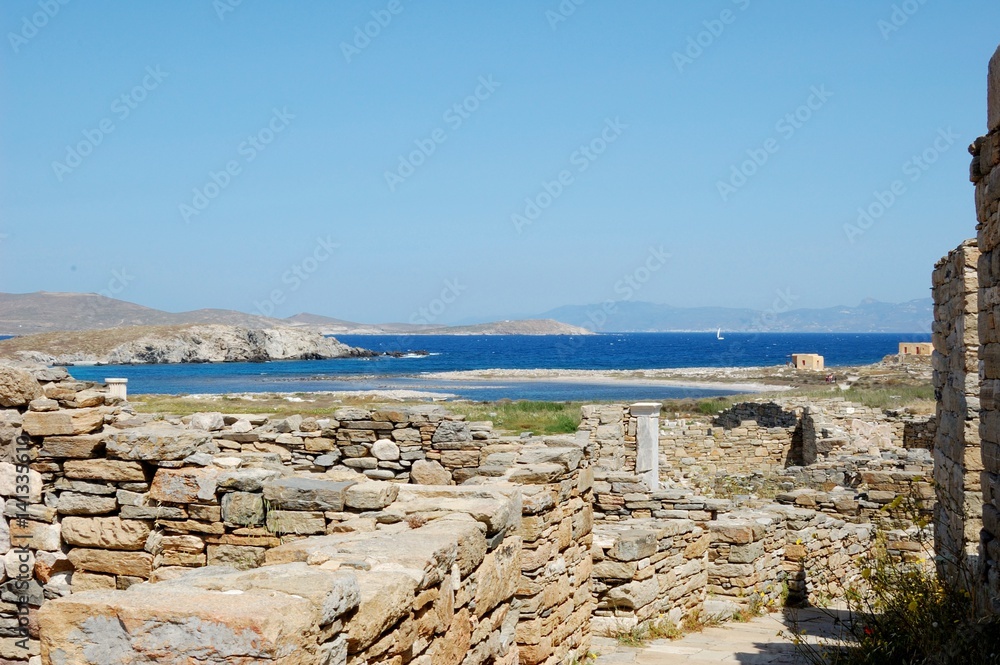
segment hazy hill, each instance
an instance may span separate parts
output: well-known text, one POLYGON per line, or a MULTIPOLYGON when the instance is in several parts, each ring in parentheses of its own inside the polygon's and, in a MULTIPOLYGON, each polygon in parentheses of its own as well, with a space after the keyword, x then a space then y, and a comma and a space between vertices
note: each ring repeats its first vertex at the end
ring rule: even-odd
POLYGON ((208 324, 214 323, 257 328, 269 328, 282 323, 277 320, 230 310, 204 309, 178 313, 171 313, 91 293, 36 292, 25 294, 0 293, 0 334, 21 335, 53 331, 105 329, 127 326, 157 326, 201 323, 208 324))
POLYGON ((0 294, 0 335, 26 335, 49 332, 120 329, 135 326, 184 326, 194 324, 219 324, 252 329, 267 329, 290 326, 334 335, 343 334, 467 334, 522 334, 531 335, 554 334, 590 334, 585 330, 553 320, 505 321, 458 327, 396 323, 378 324, 357 323, 303 312, 287 319, 274 319, 226 309, 205 309, 176 313, 167 312, 96 294, 37 292, 26 294, 0 294))
POLYGON ((589 330, 550 319, 537 319, 502 321, 462 326, 440 326, 396 323, 380 324, 362 324, 306 313, 302 313, 284 320, 290 323, 309 326, 319 329, 326 334, 369 334, 402 335, 439 334, 464 335, 582 335, 591 334, 589 330))
MULTIPOLYGON (((641 332, 708 331, 720 328, 724 331, 795 332, 929 332, 933 316, 933 305, 930 297, 897 304, 866 300, 858 305, 815 309, 802 308, 776 314, 749 309, 713 307, 683 308, 645 302, 618 302, 605 323, 597 328, 597 332, 641 332)), ((603 311, 600 305, 566 306, 545 312, 541 316, 577 325, 594 327, 594 313, 603 311)))

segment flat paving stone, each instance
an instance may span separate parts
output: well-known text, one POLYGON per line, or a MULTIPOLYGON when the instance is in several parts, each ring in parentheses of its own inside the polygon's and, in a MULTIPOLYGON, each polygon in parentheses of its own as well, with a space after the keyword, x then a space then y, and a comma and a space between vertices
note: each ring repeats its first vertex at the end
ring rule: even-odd
POLYGON ((595 665, 667 665, 676 664, 699 665, 720 664, 761 665, 808 665, 808 661, 799 652, 790 639, 792 628, 805 635, 804 639, 813 644, 822 639, 837 638, 842 632, 838 624, 842 611, 811 609, 789 610, 757 617, 745 623, 730 622, 717 626, 709 627, 698 633, 690 633, 677 640, 656 640, 643 647, 628 647, 620 645, 611 637, 594 637, 592 650, 599 654, 595 665))

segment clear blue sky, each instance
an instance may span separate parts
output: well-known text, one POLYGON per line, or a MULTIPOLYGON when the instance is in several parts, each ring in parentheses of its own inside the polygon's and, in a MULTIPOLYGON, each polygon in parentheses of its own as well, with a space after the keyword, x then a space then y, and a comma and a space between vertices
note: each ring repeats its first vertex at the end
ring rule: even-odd
POLYGON ((464 3, 418 0, 278 3, 261 0, 115 3, 105 1, 3 0, 0 69, 0 291, 96 291, 170 311, 217 306, 284 316, 306 311, 360 321, 410 320, 446 292, 433 320, 450 322, 541 313, 549 308, 625 297, 677 305, 770 306, 779 290, 793 293, 797 308, 853 304, 866 297, 895 302, 928 296, 932 263, 976 229, 966 146, 985 129, 986 64, 1000 41, 1000 6, 994 0, 825 2, 743 0, 599 2, 559 1, 464 3), (876 212, 882 215, 858 226, 859 206, 876 212), (525 198, 548 205, 536 216, 525 198), (909 162, 926 151, 933 164, 909 162))

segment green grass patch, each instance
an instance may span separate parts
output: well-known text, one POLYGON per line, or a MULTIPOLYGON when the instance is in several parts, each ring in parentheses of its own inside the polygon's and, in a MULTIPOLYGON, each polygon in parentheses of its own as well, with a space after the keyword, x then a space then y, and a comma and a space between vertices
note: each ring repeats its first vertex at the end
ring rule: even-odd
POLYGON ((538 434, 559 434, 575 432, 580 424, 582 403, 576 402, 513 401, 501 400, 497 402, 481 403, 449 403, 446 408, 456 413, 463 415, 470 421, 488 420, 493 422, 496 430, 511 434, 529 431, 538 434))

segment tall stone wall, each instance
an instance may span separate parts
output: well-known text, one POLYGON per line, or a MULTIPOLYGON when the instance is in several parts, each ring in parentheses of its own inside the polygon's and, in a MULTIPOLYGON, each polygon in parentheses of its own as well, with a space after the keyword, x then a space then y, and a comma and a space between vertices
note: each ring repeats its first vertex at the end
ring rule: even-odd
POLYGON ((981 254, 978 265, 979 283, 979 335, 982 376, 980 433, 984 471, 982 476, 983 508, 983 531, 981 537, 981 553, 986 593, 989 597, 985 604, 1000 613, 1000 48, 989 64, 987 104, 989 133, 975 141, 971 150, 973 157, 970 172, 971 179, 975 185, 975 198, 978 222, 978 243, 981 254))
POLYGON ((935 526, 935 542, 940 572, 956 580, 971 581, 966 573, 975 570, 982 523, 982 497, 980 479, 983 470, 979 434, 978 309, 978 263, 980 254, 975 240, 967 240, 936 264, 932 277, 934 306, 933 343, 934 390, 937 401, 937 427, 933 447, 936 497, 935 526))

